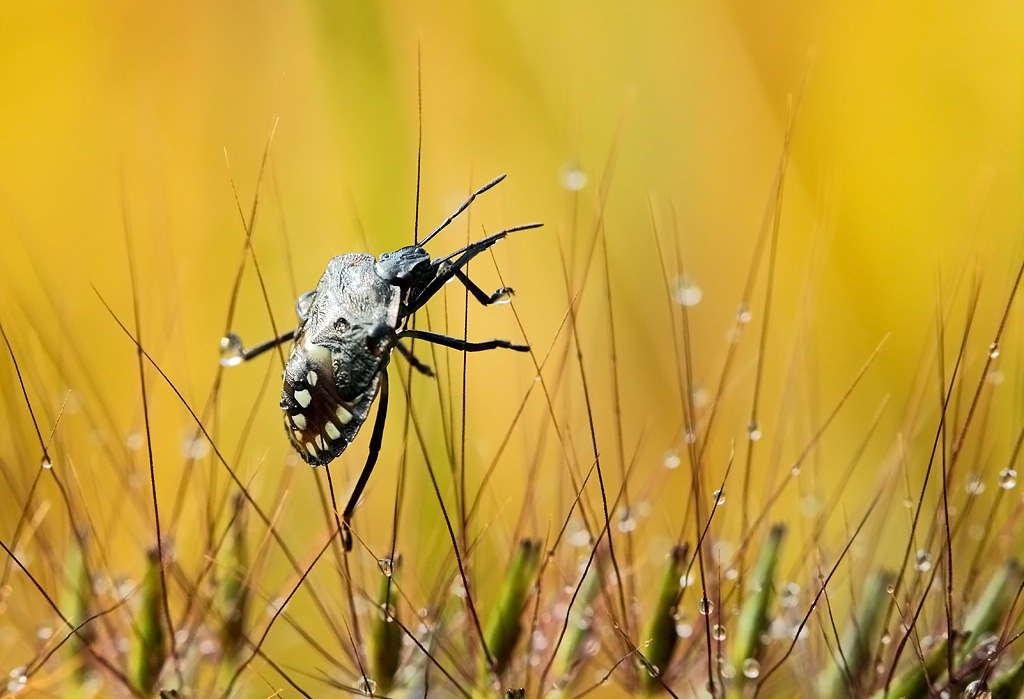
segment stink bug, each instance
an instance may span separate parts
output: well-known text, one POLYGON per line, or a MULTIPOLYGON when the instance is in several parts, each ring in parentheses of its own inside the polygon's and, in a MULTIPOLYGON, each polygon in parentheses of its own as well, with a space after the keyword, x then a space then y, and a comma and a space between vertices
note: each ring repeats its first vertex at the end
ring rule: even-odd
POLYGON ((237 335, 229 334, 221 340, 222 366, 232 366, 255 357, 280 344, 291 341, 291 349, 283 374, 284 382, 280 404, 289 441, 303 459, 313 466, 325 465, 340 455, 353 440, 367 417, 375 396, 380 397, 367 459, 342 516, 343 544, 350 551, 351 541, 348 529, 355 506, 376 462, 382 440, 388 403, 388 362, 395 347, 418 371, 432 376, 431 369, 416 358, 402 340, 415 338, 460 350, 473 352, 501 348, 524 352, 530 347, 497 339, 475 342, 406 327, 409 318, 450 280, 457 278, 482 305, 489 305, 509 298, 513 289, 503 287, 488 295, 461 270, 471 259, 513 232, 540 227, 539 223, 521 225, 491 234, 446 256, 432 259, 423 246, 445 228, 480 195, 504 180, 504 174, 475 191, 450 216, 420 242, 377 257, 367 253, 346 253, 331 259, 315 290, 302 294, 296 302, 297 328, 247 350, 237 335))

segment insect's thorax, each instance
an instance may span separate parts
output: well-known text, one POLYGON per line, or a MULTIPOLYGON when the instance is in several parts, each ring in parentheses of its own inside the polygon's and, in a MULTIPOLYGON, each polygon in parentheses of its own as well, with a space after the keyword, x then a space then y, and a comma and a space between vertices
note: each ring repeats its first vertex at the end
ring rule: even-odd
POLYGON ((375 258, 370 254, 352 253, 335 257, 329 263, 319 283, 307 318, 299 328, 285 369, 281 405, 290 440, 307 461, 313 464, 326 463, 341 453, 352 440, 365 418, 378 387, 379 375, 387 360, 388 351, 378 354, 368 335, 371 329, 382 324, 394 329, 399 322, 400 290, 378 276, 374 270, 375 258))

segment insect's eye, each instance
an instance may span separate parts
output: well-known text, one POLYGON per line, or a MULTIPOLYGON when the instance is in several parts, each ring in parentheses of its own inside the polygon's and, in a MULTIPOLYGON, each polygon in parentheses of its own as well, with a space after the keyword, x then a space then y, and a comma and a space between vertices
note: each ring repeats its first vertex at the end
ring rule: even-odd
POLYGON ((315 297, 316 292, 313 289, 302 294, 297 300, 295 309, 297 317, 301 321, 307 320, 309 312, 315 297))

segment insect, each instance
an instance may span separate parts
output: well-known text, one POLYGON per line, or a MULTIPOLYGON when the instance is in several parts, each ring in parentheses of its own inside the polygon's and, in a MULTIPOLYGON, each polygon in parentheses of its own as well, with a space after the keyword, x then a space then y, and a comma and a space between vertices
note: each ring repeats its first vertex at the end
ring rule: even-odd
POLYGON ((530 347, 497 338, 475 343, 437 333, 407 327, 408 319, 448 282, 457 278, 483 306, 509 299, 514 290, 503 287, 488 295, 461 270, 470 260, 513 232, 541 227, 540 223, 525 224, 496 232, 443 257, 432 259, 424 246, 482 194, 504 180, 504 174, 475 191, 423 241, 376 257, 367 253, 346 253, 331 259, 315 290, 304 292, 296 302, 297 328, 247 350, 237 335, 229 334, 221 340, 221 365, 233 367, 285 342, 293 343, 284 370, 280 405, 288 438, 297 452, 312 466, 325 465, 340 455, 352 442, 365 421, 375 397, 380 397, 367 458, 342 516, 342 539, 346 551, 351 549, 350 523, 354 509, 376 462, 382 442, 388 404, 388 363, 395 348, 420 372, 432 377, 432 370, 416 358, 402 340, 417 339, 469 352, 503 348, 525 353, 530 347))

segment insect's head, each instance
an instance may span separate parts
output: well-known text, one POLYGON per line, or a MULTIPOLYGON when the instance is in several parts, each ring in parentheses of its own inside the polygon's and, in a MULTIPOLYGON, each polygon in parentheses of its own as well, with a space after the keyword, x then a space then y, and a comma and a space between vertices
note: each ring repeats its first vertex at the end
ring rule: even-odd
POLYGON ((374 268, 378 276, 394 285, 405 287, 421 273, 429 268, 430 256, 421 246, 415 245, 402 248, 393 252, 381 254, 374 268))

